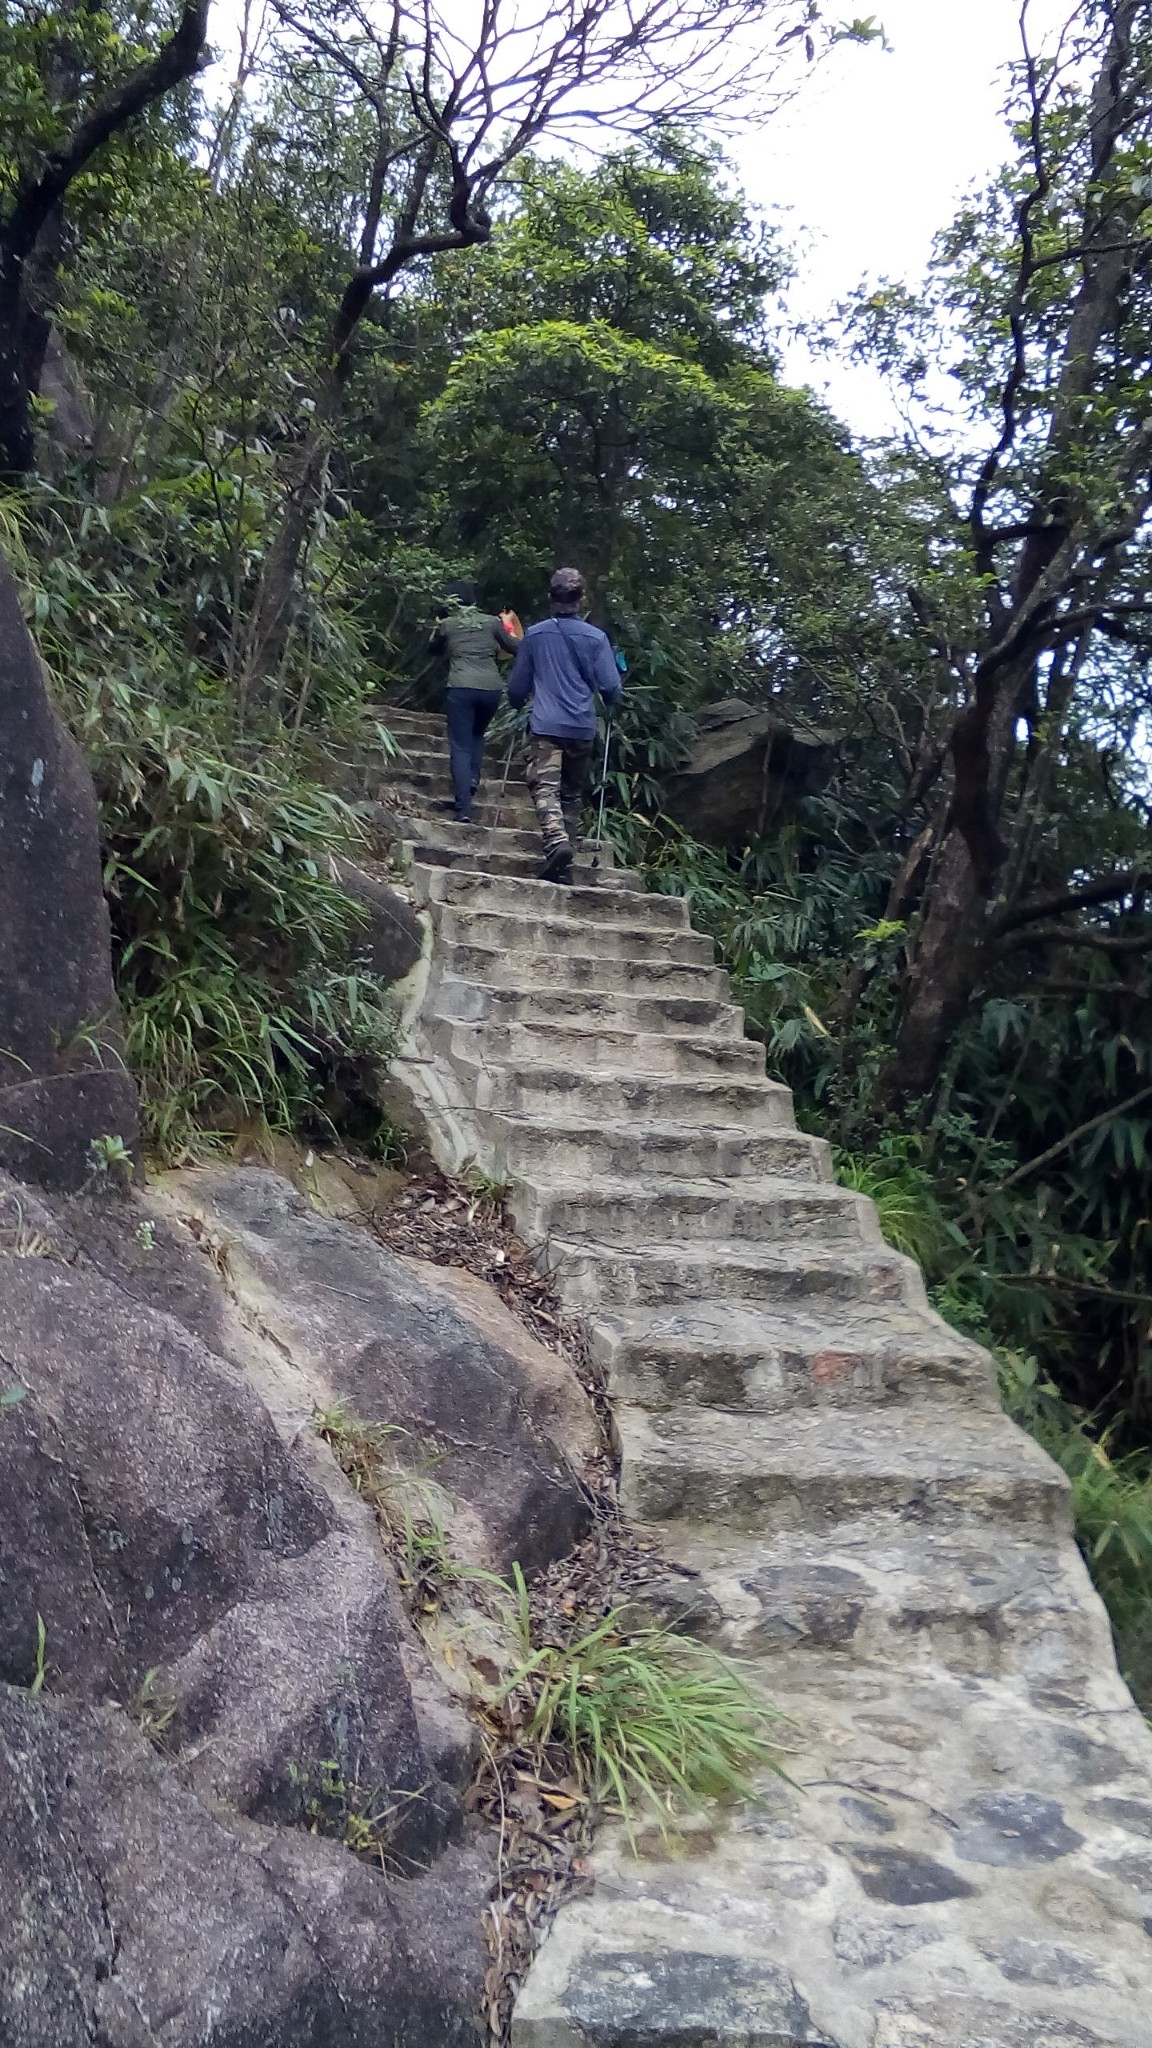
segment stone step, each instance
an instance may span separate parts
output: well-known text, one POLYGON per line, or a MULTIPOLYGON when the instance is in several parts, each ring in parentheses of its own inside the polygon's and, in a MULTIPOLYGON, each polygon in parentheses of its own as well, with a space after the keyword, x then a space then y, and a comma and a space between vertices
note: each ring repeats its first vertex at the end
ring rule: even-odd
POLYGON ((573 890, 542 883, 501 884, 511 895, 515 889, 526 893, 522 912, 471 907, 420 897, 432 909, 443 944, 449 948, 461 945, 556 956, 589 953, 642 966, 643 973, 631 979, 649 981, 652 964, 714 966, 714 941, 693 931, 626 922, 627 907, 639 899, 625 895, 619 908, 607 891, 573 890), (595 898, 603 914, 595 921, 582 913, 589 898, 595 898))
MULTIPOLYGON (((417 892, 426 902, 488 914, 506 912, 528 917, 535 906, 543 916, 552 915, 555 903, 554 885, 542 880, 524 882, 473 871, 459 871, 437 867, 414 872, 417 892)), ((600 889, 575 886, 564 891, 564 917, 594 922, 629 922, 639 930, 690 934, 687 903, 682 898, 640 891, 622 891, 607 897, 600 889)))
POLYGON ((397 736, 403 733, 426 734, 431 738, 443 738, 447 730, 444 711, 433 712, 422 711, 386 703, 375 703, 371 707, 385 729, 397 736))
POLYGON ((938 1664, 948 1671, 983 1677, 1021 1675, 1035 1686, 1084 1681, 1106 1669, 1111 1650, 1109 1625, 1077 1552, 1054 1552, 1050 1542, 1025 1530, 992 1530, 984 1520, 936 1529, 915 1515, 904 1522, 881 1509, 837 1524, 815 1551, 807 1528, 775 1533, 766 1540, 712 1526, 652 1524, 662 1557, 693 1616, 694 1631, 741 1660, 770 1659, 765 1689, 780 1687, 780 1659, 791 1658, 788 1682, 805 1684, 804 1653, 832 1653, 838 1659, 911 1667, 938 1664))
POLYGON ((458 1056, 452 1063, 473 1107, 522 1117, 597 1116, 604 1119, 730 1125, 738 1122, 754 1133, 792 1125, 791 1094, 777 1083, 652 1075, 601 1070, 592 1075, 565 1065, 513 1069, 488 1066, 482 1057, 458 1056))
POLYGON ((512 791, 501 801, 497 795, 489 796, 482 791, 473 799, 471 824, 466 826, 454 818, 447 782, 438 788, 413 789, 400 781, 382 781, 376 793, 394 819, 400 837, 414 837, 423 823, 436 828, 449 825, 463 831, 479 828, 502 830, 507 828, 532 836, 542 859, 542 847, 535 809, 527 799, 513 797, 512 791))
POLYGON ((531 1243, 555 1236, 568 1240, 592 1239, 597 1245, 658 1246, 670 1239, 690 1239, 701 1245, 795 1247, 800 1254, 815 1241, 830 1246, 879 1247, 884 1244, 872 1200, 834 1185, 806 1187, 770 1178, 744 1180, 733 1185, 705 1180, 615 1180, 592 1185, 561 1182, 549 1176, 542 1187, 522 1184, 516 1204, 520 1224, 531 1243))
POLYGON ((444 963, 444 974, 458 981, 472 981, 480 990, 548 991, 573 989, 585 995, 635 991, 639 984, 650 996, 726 1002, 730 991, 729 977, 713 961, 648 960, 640 981, 627 958, 608 957, 588 947, 581 951, 564 948, 545 954, 496 943, 482 944, 466 938, 449 941, 440 922, 438 954, 444 963))
MULTIPOLYGON (((395 784, 397 788, 428 798, 438 798, 450 802, 452 793, 447 756, 441 761, 427 750, 417 754, 403 754, 382 764, 378 772, 384 788, 395 784)), ((501 801, 502 771, 494 774, 491 762, 487 763, 476 795, 496 805, 501 801)), ((527 808, 535 816, 525 784, 520 780, 510 778, 504 800, 504 806, 510 810, 516 806, 527 808)))
MULTIPOLYGON (((889 1669, 850 1661, 834 1647, 807 1645, 807 1683, 797 1685, 800 1655, 762 1667, 768 1696, 791 1716, 785 1780, 765 1781, 756 1807, 687 1824, 669 1841, 642 1824, 634 1848, 616 1830, 593 1849, 589 1887, 559 1912, 513 2013, 512 2048, 749 2048, 1147 2048, 1149 1737, 1114 1676, 1090 1687, 953 1671, 916 1655, 921 1637, 892 1631, 889 1669)), ((1052 1641, 1060 1648, 1071 1619, 1057 1609, 1052 1641)), ((1021 1554, 1022 1586, 1037 1578, 1021 1554)), ((1006 1605, 990 1611, 991 1634, 1006 1605)))
POLYGON ((831 1319, 841 1303, 888 1302, 924 1307, 923 1283, 917 1267, 893 1251, 792 1244, 782 1248, 691 1239, 628 1248, 556 1237, 548 1241, 547 1259, 563 1301, 574 1308, 655 1306, 728 1299, 744 1302, 807 1303, 831 1319))
POLYGON ((999 1406, 994 1368, 986 1353, 955 1333, 936 1315, 898 1304, 844 1304, 832 1320, 798 1307, 722 1300, 700 1300, 677 1307, 638 1307, 612 1314, 593 1310, 585 1321, 592 1353, 605 1370, 612 1398, 652 1410, 694 1405, 772 1413, 797 1407, 909 1399, 939 1391, 994 1412, 999 1406))
POLYGON ((625 1513, 642 1522, 678 1521, 715 1528, 750 1530, 762 1541, 786 1530, 808 1530, 827 1539, 837 1522, 883 1509, 922 1528, 1005 1522, 1016 1531, 1071 1535, 1071 1494, 1067 1479, 1053 1462, 1003 1416, 924 1402, 891 1407, 812 1408, 768 1416, 690 1406, 652 1414, 632 1405, 616 1409, 616 1423, 621 1449, 621 1504, 625 1513))
MULTIPOLYGON (((502 825, 497 827, 476 822, 463 823, 446 813, 411 821, 412 829, 402 835, 420 842, 422 846, 454 853, 470 853, 486 859, 507 854, 524 854, 539 860, 542 850, 540 834, 533 813, 533 824, 528 830, 502 825)), ((604 868, 616 867, 615 851, 610 841, 605 839, 600 850, 600 865, 604 868)), ((596 852, 592 839, 583 836, 576 850, 590 860, 596 852)), ((633 886, 642 891, 644 882, 638 880, 633 886)))
POLYGON ((442 975, 435 993, 435 1014, 465 1022, 489 1021, 498 1025, 567 1026, 589 1030, 599 1028, 647 1033, 665 1033, 738 1042, 743 1039, 743 1011, 734 1004, 703 998, 636 994, 572 987, 545 989, 530 987, 493 989, 455 975, 442 975))
POLYGON ((825 1142, 784 1126, 753 1134, 743 1127, 719 1128, 672 1122, 663 1124, 601 1123, 593 1119, 551 1120, 485 1113, 484 1122, 493 1155, 507 1174, 589 1183, 632 1173, 650 1179, 666 1174, 679 1178, 696 1173, 737 1181, 745 1176, 767 1175, 816 1184, 832 1181, 831 1154, 825 1142))
MULTIPOLYGON (((418 837, 405 842, 405 854, 410 863, 428 867, 439 867, 457 872, 534 880, 541 879, 544 855, 538 836, 533 850, 522 852, 496 850, 485 854, 451 850, 431 844, 418 837)), ((577 853, 574 863, 575 882, 578 887, 637 892, 643 891, 643 877, 637 872, 596 863, 594 849, 577 853)))
POLYGON ((605 1069, 651 1076, 763 1077, 764 1049, 758 1042, 745 1039, 698 1038, 666 1032, 646 1033, 595 1027, 563 1026, 549 1022, 500 1024, 489 1021, 456 1025, 452 1048, 468 1053, 473 1040, 488 1063, 517 1069, 562 1063, 592 1077, 605 1069))

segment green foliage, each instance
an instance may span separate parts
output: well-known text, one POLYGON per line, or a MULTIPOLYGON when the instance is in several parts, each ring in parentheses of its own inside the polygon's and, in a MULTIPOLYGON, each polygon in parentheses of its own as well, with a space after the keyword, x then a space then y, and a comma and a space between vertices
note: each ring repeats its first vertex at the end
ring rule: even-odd
POLYGON ((1145 1451, 1113 1456, 1108 1437, 1095 1434, 1083 1414, 1070 1406, 1031 1355, 1003 1351, 999 1353, 1001 1391, 1007 1411, 1034 1435, 1068 1475, 1072 1488, 1077 1538, 1093 1578, 1109 1612, 1122 1670, 1146 1712, 1152 1712, 1152 1462, 1145 1451))
POLYGON ((751 1690, 736 1664, 690 1639, 659 1629, 626 1632, 619 1609, 566 1643, 535 1646, 527 1591, 522 1572, 515 1566, 514 1587, 522 1661, 505 1688, 505 1699, 519 1701, 524 1739, 542 1749, 558 1743, 569 1753, 578 1780, 594 1800, 614 1802, 631 1834, 640 1815, 654 1816, 665 1831, 678 1811, 716 1798, 747 1799, 755 1797, 754 1773, 766 1769, 780 1773, 780 1735, 784 1719, 751 1690))
POLYGON ((923 1141, 917 1133, 887 1133, 877 1152, 867 1157, 839 1152, 835 1158, 836 1177, 841 1185, 869 1197, 875 1203, 883 1233, 890 1244, 919 1263, 930 1278, 935 1277, 951 1253, 964 1247, 963 1235, 943 1210, 934 1177, 923 1163, 923 1141))
POLYGON ((292 1762, 288 1765, 288 1778, 298 1797, 302 1818, 310 1832, 330 1837, 367 1863, 386 1873, 413 1875, 412 1861, 396 1851, 396 1836, 399 1825, 422 1794, 418 1791, 392 1792, 366 1789, 336 1759, 323 1759, 311 1770, 292 1762))
POLYGON ((38 1611, 36 1619, 36 1643, 33 1673, 28 1689, 31 1696, 36 1697, 42 1692, 46 1683, 48 1671, 46 1648, 46 1626, 42 1615, 38 1611))

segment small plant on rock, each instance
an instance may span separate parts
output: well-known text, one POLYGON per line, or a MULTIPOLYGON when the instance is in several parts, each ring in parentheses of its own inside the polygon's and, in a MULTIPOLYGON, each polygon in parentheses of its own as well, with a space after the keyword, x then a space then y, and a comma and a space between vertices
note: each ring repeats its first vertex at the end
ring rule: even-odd
POLYGON ((311 1771, 293 1763, 288 1766, 290 1782, 299 1790, 304 1818, 311 1833, 339 1840, 347 1850, 383 1871, 404 1874, 410 1865, 394 1846, 400 1820, 413 1803, 424 1796, 425 1787, 394 1793, 367 1790, 354 1780, 347 1779, 337 1760, 324 1759, 311 1771))
POLYGON ((92 1175, 97 1184, 107 1187, 125 1188, 131 1180, 134 1169, 132 1154, 122 1136, 115 1134, 104 1134, 90 1140, 89 1153, 92 1175))

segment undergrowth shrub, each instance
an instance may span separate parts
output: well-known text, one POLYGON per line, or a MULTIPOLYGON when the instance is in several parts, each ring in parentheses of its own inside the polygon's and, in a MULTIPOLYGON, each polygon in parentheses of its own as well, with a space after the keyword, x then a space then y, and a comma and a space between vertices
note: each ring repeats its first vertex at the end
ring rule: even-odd
POLYGON ((1121 1669, 1146 1713, 1152 1713, 1152 1455, 1138 1451, 1114 1456, 1107 1436, 1094 1435, 1089 1419, 1069 1405, 1033 1357, 1001 1349, 998 1358, 1002 1399, 1009 1414, 1032 1434, 1063 1469, 1071 1482, 1077 1540, 1111 1619, 1121 1669))
POLYGON ((321 1134, 340 1120, 352 1091, 359 1134, 371 1145, 378 1116, 364 1091, 372 1072, 390 1057, 396 1032, 384 993, 361 959, 365 913, 339 886, 337 858, 355 852, 362 837, 353 811, 323 780, 325 746, 357 735, 363 724, 363 690, 347 636, 321 675, 311 675, 308 703, 325 718, 324 732, 291 731, 273 720, 254 732, 242 729, 228 637, 219 627, 219 573, 203 511, 203 478, 184 468, 143 502, 83 509, 44 484, 18 520, 10 510, 3 527, 60 708, 87 753, 100 801, 106 887, 112 918, 115 977, 125 1017, 128 1061, 140 1085, 145 1141, 156 1154, 171 1161, 201 1142, 205 1127, 229 1132, 251 1125, 321 1134), (333 679, 344 662, 343 698, 333 679))

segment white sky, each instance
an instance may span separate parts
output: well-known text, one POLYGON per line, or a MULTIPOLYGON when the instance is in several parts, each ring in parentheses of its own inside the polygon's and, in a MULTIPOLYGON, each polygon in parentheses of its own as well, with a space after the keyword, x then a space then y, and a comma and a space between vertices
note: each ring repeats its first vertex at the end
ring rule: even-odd
MULTIPOLYGON (((800 319, 826 313, 864 277, 890 276, 915 282, 926 266, 934 232, 949 221, 957 198, 998 166, 1008 152, 1001 110, 1004 94, 1002 67, 1019 54, 1019 0, 867 0, 886 28, 891 51, 844 46, 803 87, 796 100, 732 150, 747 196, 761 207, 783 206, 789 239, 799 244, 800 274, 787 303, 800 319)), ((785 349, 785 372, 793 381, 811 384, 859 434, 881 433, 897 423, 880 378, 866 371, 813 359, 798 341, 785 349)), ((1032 0, 1030 15, 1036 33, 1069 13, 1061 0, 1032 0)))
MULTIPOLYGON (((876 11, 891 48, 844 45, 805 79, 794 101, 760 126, 725 142, 749 199, 760 207, 782 209, 784 230, 799 254, 799 273, 787 309, 801 321, 826 314, 864 278, 890 277, 915 282, 924 271, 934 233, 949 222, 959 197, 998 166, 1008 151, 1002 112, 1005 64, 1019 55, 1020 0, 826 0, 825 15, 876 11)), ((793 382, 811 384, 858 435, 880 434, 896 428, 898 420, 881 380, 872 372, 811 357, 801 341, 785 339, 784 370, 793 382)), ((211 34, 221 53, 232 53, 244 0, 215 0, 211 34)), ((1027 0, 1033 44, 1071 12, 1072 0, 1027 0)), ((223 86, 228 56, 214 74, 223 86)), ((461 0, 466 14, 476 0, 461 0)))

